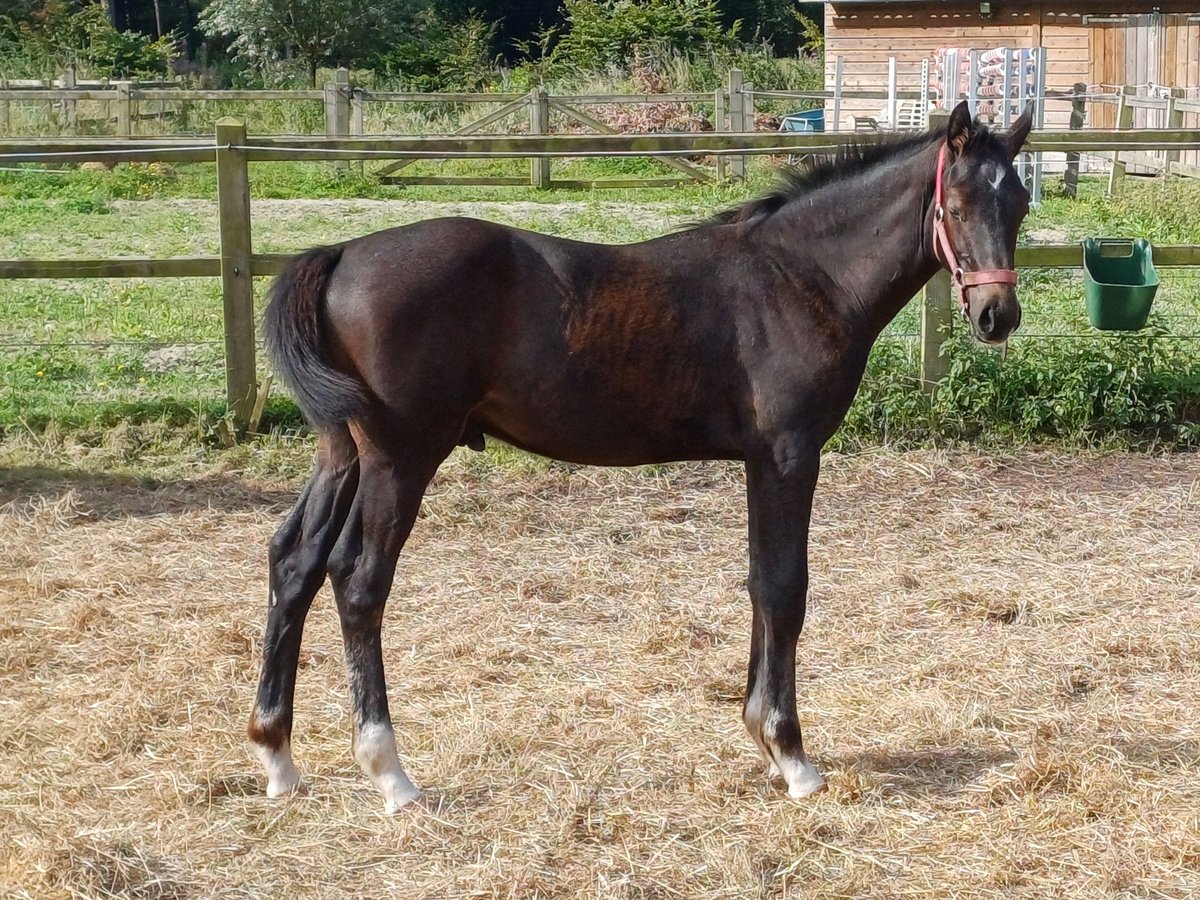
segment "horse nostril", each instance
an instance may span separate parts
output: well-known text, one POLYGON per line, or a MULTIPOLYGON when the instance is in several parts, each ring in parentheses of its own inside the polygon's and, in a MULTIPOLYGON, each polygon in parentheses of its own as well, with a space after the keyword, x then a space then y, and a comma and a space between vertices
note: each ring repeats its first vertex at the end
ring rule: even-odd
POLYGON ((979 332, 984 335, 989 335, 995 330, 995 318, 994 307, 988 306, 981 311, 978 322, 979 332))

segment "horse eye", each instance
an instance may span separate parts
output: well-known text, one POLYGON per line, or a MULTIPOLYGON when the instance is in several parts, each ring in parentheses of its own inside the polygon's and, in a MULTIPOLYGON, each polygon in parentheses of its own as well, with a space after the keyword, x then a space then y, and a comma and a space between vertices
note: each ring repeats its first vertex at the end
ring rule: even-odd
POLYGON ((959 221, 965 221, 965 216, 961 210, 957 208, 949 208, 948 210, 951 216, 955 219, 959 221))

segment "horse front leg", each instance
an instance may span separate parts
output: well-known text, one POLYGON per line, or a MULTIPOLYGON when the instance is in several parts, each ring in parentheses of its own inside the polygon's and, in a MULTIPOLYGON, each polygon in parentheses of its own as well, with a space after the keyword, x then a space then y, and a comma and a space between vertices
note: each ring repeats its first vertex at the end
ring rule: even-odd
POLYGON ((796 706, 795 663, 797 642, 804 622, 808 581, 807 543, 813 495, 819 471, 819 451, 798 451, 792 443, 785 443, 747 462, 750 574, 749 585, 754 614, 749 667, 743 720, 774 775, 777 771, 787 781, 789 796, 799 799, 821 790, 825 782, 804 753, 796 706))

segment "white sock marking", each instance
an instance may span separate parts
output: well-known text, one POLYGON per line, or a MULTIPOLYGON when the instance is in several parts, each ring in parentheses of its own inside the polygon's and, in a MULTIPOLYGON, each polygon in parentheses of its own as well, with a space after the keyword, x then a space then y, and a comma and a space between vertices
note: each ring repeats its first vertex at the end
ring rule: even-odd
POLYGON ((778 710, 771 710, 764 725, 763 738, 769 748, 774 764, 788 785, 788 795, 794 799, 803 799, 823 789, 826 781, 804 756, 796 757, 785 754, 774 737, 782 718, 778 710))
POLYGON ((358 730, 354 744, 354 757, 384 796, 385 813, 390 815, 419 798, 420 792, 408 778, 399 761, 393 729, 389 725, 381 723, 369 723, 358 730))
POLYGON ((268 780, 267 795, 272 798, 284 796, 294 793, 300 785, 301 776, 293 762, 289 741, 285 739, 278 751, 252 742, 253 751, 266 771, 268 780))
POLYGON ((781 756, 779 764, 782 774, 789 787, 788 794, 794 799, 803 799, 823 789, 825 785, 825 780, 817 770, 805 759, 790 758, 781 756))

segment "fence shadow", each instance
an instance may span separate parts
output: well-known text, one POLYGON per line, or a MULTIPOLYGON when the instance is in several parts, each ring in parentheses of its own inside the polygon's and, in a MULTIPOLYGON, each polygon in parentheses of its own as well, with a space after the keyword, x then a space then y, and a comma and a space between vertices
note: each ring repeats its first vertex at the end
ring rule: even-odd
POLYGON ((839 767, 869 773, 883 785, 886 793, 918 797, 940 796, 954 794, 976 781, 989 769, 1014 762, 1018 756, 1014 751, 997 748, 947 748, 912 751, 878 749, 834 757, 839 767))
POLYGON ((52 503, 72 494, 85 514, 83 520, 106 520, 176 514, 198 509, 232 512, 260 509, 273 509, 281 514, 296 500, 297 491, 293 489, 271 489, 254 486, 235 476, 221 475, 185 480, 166 480, 55 467, 19 466, 11 468, 0 468, 0 515, 11 505, 17 508, 28 505, 52 503))

